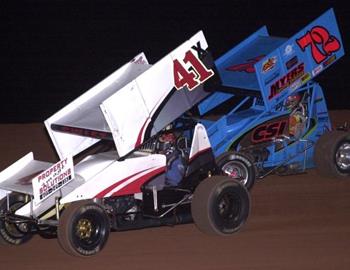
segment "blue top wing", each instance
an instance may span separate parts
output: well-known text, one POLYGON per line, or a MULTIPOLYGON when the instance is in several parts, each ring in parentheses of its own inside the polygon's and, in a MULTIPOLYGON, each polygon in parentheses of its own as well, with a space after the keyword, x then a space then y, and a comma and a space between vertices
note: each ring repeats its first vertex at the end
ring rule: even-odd
POLYGON ((247 89, 248 90, 260 90, 258 79, 255 73, 254 65, 286 41, 286 38, 272 37, 268 36, 266 27, 263 27, 256 32, 237 46, 215 61, 216 66, 220 76, 221 81, 224 86, 247 89))
POLYGON ((255 64, 256 73, 264 101, 268 108, 272 108, 283 100, 293 92, 302 86, 308 81, 314 78, 344 55, 344 50, 340 34, 333 9, 330 9, 299 32, 265 57, 255 64))
POLYGON ((333 9, 330 9, 296 34, 291 39, 269 36, 266 27, 263 27, 214 62, 221 79, 223 86, 248 90, 260 91, 262 97, 267 110, 272 109, 294 91, 319 74, 335 62, 344 55, 343 45, 333 9))

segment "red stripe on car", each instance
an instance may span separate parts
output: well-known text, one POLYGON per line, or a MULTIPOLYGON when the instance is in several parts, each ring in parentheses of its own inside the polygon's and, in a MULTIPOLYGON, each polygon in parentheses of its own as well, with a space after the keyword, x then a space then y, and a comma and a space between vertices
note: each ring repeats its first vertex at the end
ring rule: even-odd
POLYGON ((117 196, 133 194, 141 192, 141 186, 146 182, 152 178, 164 172, 166 167, 162 167, 148 173, 144 175, 139 178, 121 189, 111 195, 113 196, 117 196))
POLYGON ((129 176, 128 177, 117 182, 107 188, 96 195, 95 198, 102 198, 108 193, 121 184, 125 182, 135 176, 144 172, 148 170, 147 168, 146 170, 144 170, 129 176))

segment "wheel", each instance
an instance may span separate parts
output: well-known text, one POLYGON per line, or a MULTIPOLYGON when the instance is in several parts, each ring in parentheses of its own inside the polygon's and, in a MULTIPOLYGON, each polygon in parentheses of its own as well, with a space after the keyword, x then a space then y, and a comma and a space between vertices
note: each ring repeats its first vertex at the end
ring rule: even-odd
POLYGON ((63 212, 59 220, 58 232, 57 233, 58 240, 62 248, 69 254, 82 257, 94 255, 103 249, 108 239, 110 228, 109 218, 103 208, 97 204, 90 201, 78 201, 80 202, 75 202, 68 206, 63 212))
POLYGON ((249 190, 252 188, 255 183, 256 175, 256 171, 255 166, 250 156, 244 153, 230 152, 226 152, 218 157, 216 160, 216 163, 222 175, 226 175, 239 181, 249 190))
MULTIPOLYGON (((7 245, 9 244, 14 245, 19 245, 23 244, 27 242, 32 238, 32 234, 29 227, 27 223, 19 223, 17 224, 8 222, 3 219, 0 219, 0 243, 7 245)), ((9 195, 9 212, 13 214, 17 210, 27 203, 27 199, 25 195, 13 193, 9 195)), ((0 201, 0 212, 4 213, 7 212, 8 203, 7 202, 7 196, 0 201)))
POLYGON ((316 167, 316 169, 320 175, 336 178, 347 178, 350 174, 350 133, 342 131, 332 131, 323 134, 316 143, 314 151, 314 160, 316 167))
POLYGON ((195 225, 204 233, 215 235, 229 235, 239 230, 245 223, 248 217, 250 210, 250 198, 248 190, 239 182, 231 179, 230 177, 224 176, 212 176, 214 177, 207 178, 199 184, 194 193, 191 206, 192 215, 195 225))

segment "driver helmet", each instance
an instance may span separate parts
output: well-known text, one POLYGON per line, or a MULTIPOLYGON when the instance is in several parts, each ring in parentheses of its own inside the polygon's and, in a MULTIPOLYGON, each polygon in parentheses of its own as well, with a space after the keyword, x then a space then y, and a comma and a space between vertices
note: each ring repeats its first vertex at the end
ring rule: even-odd
POLYGON ((295 93, 297 94, 293 94, 287 97, 287 99, 285 105, 288 109, 291 109, 297 106, 301 100, 301 94, 299 93, 295 93))

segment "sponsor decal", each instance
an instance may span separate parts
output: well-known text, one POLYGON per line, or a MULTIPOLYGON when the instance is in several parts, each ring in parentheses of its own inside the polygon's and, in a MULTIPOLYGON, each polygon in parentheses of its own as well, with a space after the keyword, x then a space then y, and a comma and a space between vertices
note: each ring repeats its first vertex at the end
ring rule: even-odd
POLYGON ((264 124, 258 127, 252 132, 251 141, 254 143, 259 143, 272 140, 275 137, 282 135, 286 126, 287 126, 287 119, 283 119, 283 120, 270 123, 264 124))
POLYGON ((297 56, 295 56, 293 57, 285 63, 286 67, 288 70, 295 66, 298 62, 298 60, 297 56))
POLYGON ((279 79, 270 86, 270 93, 268 97, 269 101, 270 100, 279 94, 285 89, 302 76, 304 75, 304 63, 301 63, 281 78, 279 79))
POLYGON ((247 60, 246 63, 242 63, 233 65, 226 68, 226 70, 235 72, 239 72, 254 73, 255 71, 254 65, 258 62, 263 58, 265 57, 265 55, 261 55, 247 60))
POLYGON ((273 81, 280 76, 280 72, 279 70, 275 72, 270 76, 265 79, 265 85, 267 85, 271 83, 273 81))
POLYGON ((70 158, 66 158, 56 163, 46 170, 42 172, 33 179, 32 182, 34 195, 34 199, 35 203, 39 203, 47 198, 52 194, 73 180, 74 171, 73 168, 73 160, 71 156, 70 158))
POLYGON ((319 64, 325 60, 328 57, 341 48, 341 44, 337 38, 329 33, 328 29, 322 26, 314 26, 311 30, 307 31, 304 36, 296 39, 296 42, 303 52, 304 52, 307 47, 311 47, 311 54, 315 62, 319 64))
POLYGON ((176 90, 180 90, 185 86, 188 88, 189 92, 207 80, 214 75, 214 71, 212 69, 208 69, 204 64, 201 59, 202 59, 207 55, 207 51, 201 48, 200 42, 198 42, 196 46, 192 46, 190 51, 189 49, 185 54, 185 57, 181 60, 175 59, 173 62, 174 82, 176 90), (197 52, 197 57, 193 52, 193 50, 197 52), (189 66, 186 69, 186 63, 189 66))
POLYGON ((277 62, 277 56, 272 56, 274 57, 269 58, 265 61, 262 64, 262 72, 265 73, 266 73, 274 68, 277 62))
POLYGON ((285 47, 283 55, 286 57, 291 56, 294 52, 294 44, 287 44, 289 45, 285 45, 287 46, 285 47))
POLYGON ((304 74, 301 78, 294 82, 290 85, 290 88, 294 91, 300 87, 304 84, 311 79, 311 77, 310 73, 305 73, 307 74, 304 74))
POLYGON ((334 55, 328 58, 328 59, 323 62, 323 67, 325 68, 331 64, 336 60, 336 55, 334 55))
POLYGON ((302 84, 303 84, 310 80, 311 78, 311 77, 310 73, 308 73, 304 74, 301 78, 301 80, 302 84))
POLYGON ((312 70, 312 76, 314 76, 314 77, 318 74, 323 70, 323 66, 321 65, 318 66, 312 70))
POLYGON ((302 80, 300 79, 296 80, 298 81, 293 82, 290 86, 291 90, 294 91, 299 88, 302 84, 302 80))

